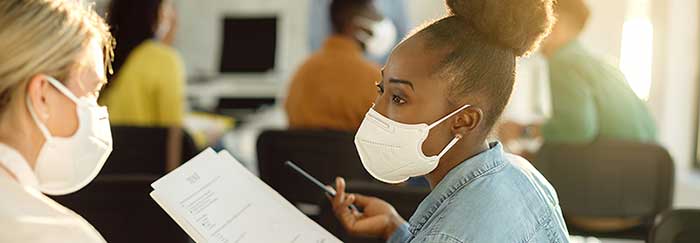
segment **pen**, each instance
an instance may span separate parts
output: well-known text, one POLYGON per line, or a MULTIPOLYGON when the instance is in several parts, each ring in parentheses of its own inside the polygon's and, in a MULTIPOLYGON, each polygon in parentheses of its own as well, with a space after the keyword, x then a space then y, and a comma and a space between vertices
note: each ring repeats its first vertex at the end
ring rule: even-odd
MULTIPOLYGON (((285 164, 286 166, 290 167, 310 181, 315 184, 327 193, 335 197, 337 192, 333 189, 328 187, 302 169, 292 162, 290 161, 286 161, 285 164)), ((359 212, 358 208, 354 205, 351 204, 349 207, 353 210, 355 210, 359 212)))

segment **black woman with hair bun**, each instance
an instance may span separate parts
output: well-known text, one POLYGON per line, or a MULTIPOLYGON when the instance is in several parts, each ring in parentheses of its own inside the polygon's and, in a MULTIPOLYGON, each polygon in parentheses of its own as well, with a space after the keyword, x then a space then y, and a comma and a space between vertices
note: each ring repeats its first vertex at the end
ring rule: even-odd
POLYGON ((500 142, 489 142, 488 137, 509 99, 515 79, 516 59, 532 52, 549 32, 553 23, 553 0, 447 0, 448 15, 419 29, 396 47, 383 68, 383 77, 377 84, 379 94, 374 105, 367 113, 355 137, 355 143, 364 167, 375 179, 388 183, 401 183, 411 177, 425 176, 433 190, 420 204, 408 222, 399 216, 393 206, 378 198, 345 192, 345 182, 341 177, 336 180, 337 195, 330 199, 337 217, 346 230, 353 235, 381 238, 394 242, 569 242, 568 234, 555 191, 546 179, 525 159, 505 152, 500 142), (352 209, 350 204, 358 205, 363 211, 352 209))

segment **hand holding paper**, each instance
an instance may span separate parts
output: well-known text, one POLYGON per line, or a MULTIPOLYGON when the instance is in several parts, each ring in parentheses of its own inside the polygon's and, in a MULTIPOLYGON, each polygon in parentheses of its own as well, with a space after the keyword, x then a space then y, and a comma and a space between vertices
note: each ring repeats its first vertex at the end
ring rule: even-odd
POLYGON ((275 191, 249 172, 227 152, 223 151, 218 154, 211 149, 207 149, 196 157, 152 184, 154 190, 150 195, 196 242, 341 242, 338 239, 307 217, 275 191))

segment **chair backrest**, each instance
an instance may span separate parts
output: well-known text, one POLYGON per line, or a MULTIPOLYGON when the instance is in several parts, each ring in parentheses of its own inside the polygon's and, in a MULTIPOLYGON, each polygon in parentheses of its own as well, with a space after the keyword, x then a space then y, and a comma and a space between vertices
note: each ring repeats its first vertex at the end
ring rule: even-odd
POLYGON ((331 184, 338 175, 350 180, 373 180, 369 174, 364 170, 354 145, 354 135, 349 133, 332 131, 315 131, 301 130, 279 131, 265 131, 258 137, 257 146, 258 165, 261 179, 277 191, 288 200, 294 204, 309 204, 318 206, 321 201, 326 200, 320 189, 283 164, 288 160, 293 162, 323 183, 331 184))
POLYGON ((598 141, 592 144, 583 145, 549 144, 544 145, 533 162, 534 166, 545 176, 556 189, 559 197, 564 216, 632 218, 641 217, 651 224, 654 217, 660 213, 670 208, 673 196, 674 174, 674 165, 668 152, 662 147, 658 145, 623 141, 598 141))
MULTIPOLYGON (((165 173, 166 149, 166 144, 168 132, 168 128, 160 127, 142 127, 120 126, 112 126, 113 150, 107 162, 101 172, 101 174, 133 174, 131 173, 161 175, 165 173)), ((183 133, 182 161, 186 161, 196 155, 197 149, 191 136, 186 132, 183 133)))
MULTIPOLYGON (((349 181, 347 185, 347 191, 353 193, 357 193, 369 196, 378 197, 392 205, 401 216, 405 219, 409 219, 413 214, 418 206, 430 192, 430 189, 426 187, 421 187, 399 186, 384 184, 364 182, 349 181)), ((322 203, 321 212, 319 219, 319 223, 330 232, 346 243, 363 242, 385 242, 379 239, 371 239, 360 237, 354 237, 347 234, 336 218, 330 203, 326 201, 322 203)))
POLYGON ((149 196, 151 189, 150 184, 158 178, 154 176, 138 175, 101 175, 87 186, 79 191, 69 195, 53 197, 59 203, 73 210, 82 216, 96 228, 108 242, 118 243, 123 242, 167 242, 182 243, 189 242, 189 237, 178 226, 149 196))
POLYGON ((700 210, 696 209, 680 209, 666 212, 660 217, 660 221, 654 226, 649 238, 651 243, 695 243, 700 242, 700 210))

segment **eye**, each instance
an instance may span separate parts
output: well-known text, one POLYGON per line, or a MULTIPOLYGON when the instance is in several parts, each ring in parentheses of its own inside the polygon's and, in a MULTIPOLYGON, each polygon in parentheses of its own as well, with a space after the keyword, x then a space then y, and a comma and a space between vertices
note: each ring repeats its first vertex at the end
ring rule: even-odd
POLYGON ((377 91, 379 94, 383 94, 384 92, 384 88, 382 83, 381 82, 377 82, 379 83, 376 83, 377 91))
POLYGON ((407 102, 404 99, 399 96, 395 95, 393 95, 392 98, 392 102, 394 102, 396 104, 404 104, 407 102))

